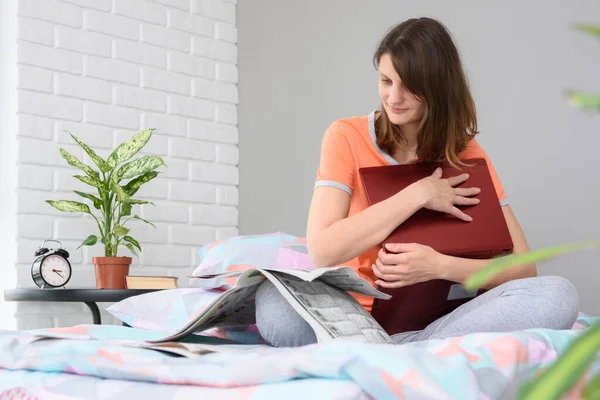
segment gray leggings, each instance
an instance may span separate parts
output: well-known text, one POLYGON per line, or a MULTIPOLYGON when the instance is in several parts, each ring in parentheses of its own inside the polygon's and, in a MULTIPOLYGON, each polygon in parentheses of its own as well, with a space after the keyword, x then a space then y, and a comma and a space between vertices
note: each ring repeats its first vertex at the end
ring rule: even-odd
MULTIPOLYGON (((567 279, 556 276, 545 276, 513 280, 492 289, 464 304, 450 313, 433 322, 421 331, 406 332, 393 335, 393 340, 398 344, 433 339, 438 339, 459 336, 477 332, 508 332, 534 328, 563 329, 570 329, 577 318, 579 307, 579 298, 577 290, 567 279)), ((259 331, 268 344, 275 347, 293 347, 317 343, 316 336, 312 328, 289 304, 268 280, 258 287, 256 298, 256 320, 259 331)))

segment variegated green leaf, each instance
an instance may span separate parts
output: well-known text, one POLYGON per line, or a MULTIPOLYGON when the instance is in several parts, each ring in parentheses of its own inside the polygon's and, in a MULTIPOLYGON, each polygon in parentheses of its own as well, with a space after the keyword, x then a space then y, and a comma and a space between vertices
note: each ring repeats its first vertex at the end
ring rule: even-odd
POLYGON ((596 358, 600 347, 600 323, 599 323, 587 329, 578 337, 573 341, 559 359, 546 370, 532 381, 522 386, 519 393, 519 399, 526 400, 548 399, 549 400, 562 398, 579 380, 596 358))
POLYGON ((83 149, 102 172, 109 172, 112 168, 106 161, 100 157, 90 148, 86 144, 81 141, 75 136, 73 134, 69 133, 71 136, 83 149))
POLYGON ((117 224, 112 232, 116 235, 120 237, 125 235, 131 231, 127 228, 120 226, 122 225, 117 224))
POLYGON ((63 200, 58 201, 46 200, 46 202, 55 208, 61 211, 68 212, 82 212, 86 213, 91 214, 89 207, 85 204, 79 202, 63 200))
POLYGON ((98 188, 102 188, 102 184, 100 180, 98 179, 87 176, 76 175, 73 177, 91 186, 93 186, 98 188))
POLYGON ((577 29, 594 36, 599 39, 600 39, 600 25, 584 24, 577 24, 576 27, 577 29))
POLYGON ((127 216, 131 215, 132 205, 131 201, 127 203, 123 203, 121 207, 121 215, 123 216, 127 216))
POLYGON ((572 106, 587 112, 600 112, 600 94, 587 93, 579 91, 569 90, 566 93, 568 100, 569 104, 572 106))
POLYGON ((77 248, 77 251, 80 247, 85 246, 91 246, 96 244, 98 239, 97 236, 93 235, 89 235, 77 248))
POLYGON ((161 157, 155 156, 144 156, 122 166, 116 173, 116 180, 127 179, 135 177, 139 175, 145 174, 154 170, 162 165, 166 165, 161 157))
POLYGON ((487 266, 473 274, 469 277, 463 285, 467 291, 472 291, 480 288, 490 281, 494 276, 503 271, 512 267, 530 264, 549 259, 559 255, 579 250, 595 248, 600 248, 600 241, 594 241, 592 242, 586 242, 562 245, 554 247, 542 249, 525 253, 513 254, 497 258, 489 262, 487 266))
POLYGON ((125 245, 132 253, 133 254, 136 256, 138 256, 138 254, 136 250, 132 244, 128 243, 125 244, 125 245))
POLYGON ((586 385, 582 393, 582 400, 595 400, 600 399, 600 374, 598 374, 588 383, 586 385))
POLYGON ((102 203, 100 199, 90 194, 74 190, 74 192, 80 196, 88 199, 92 201, 95 208, 99 210, 101 209, 101 207, 102 203))
POLYGON ((125 191, 129 196, 133 196, 143 184, 148 182, 156 177, 159 173, 156 171, 152 171, 144 174, 135 178, 130 181, 123 187, 125 191))
POLYGON ((130 236, 124 236, 123 239, 124 240, 129 243, 130 243, 141 251, 142 250, 140 244, 139 246, 139 242, 137 240, 130 236))
POLYGON ((152 225, 155 229, 156 227, 153 223, 142 218, 137 215, 135 215, 131 218, 135 219, 140 220, 146 223, 152 225))
POLYGON ((155 129, 149 129, 139 133, 131 138, 127 141, 120 144, 109 156, 107 161, 111 168, 115 167, 119 164, 124 162, 132 158, 139 150, 143 148, 150 138, 154 130, 155 129))
POLYGON ((139 204, 141 205, 146 204, 150 204, 154 205, 154 203, 143 200, 134 199, 130 199, 130 203, 133 204, 139 204))
POLYGON ((60 147, 59 151, 62 156, 67 162, 71 166, 78 168, 85 172, 89 177, 94 178, 99 180, 99 174, 90 167, 82 162, 74 156, 65 150, 60 147))
POLYGON ((128 203, 130 200, 129 196, 125 192, 121 186, 113 180, 111 180, 111 189, 116 193, 118 201, 122 203, 128 203))

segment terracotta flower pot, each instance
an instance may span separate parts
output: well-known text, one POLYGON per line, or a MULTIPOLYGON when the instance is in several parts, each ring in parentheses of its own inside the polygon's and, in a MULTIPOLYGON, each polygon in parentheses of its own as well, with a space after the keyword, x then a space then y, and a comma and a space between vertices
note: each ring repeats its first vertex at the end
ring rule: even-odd
POLYGON ((125 278, 128 274, 132 258, 130 257, 121 256, 119 257, 91 257, 95 267, 96 287, 99 289, 125 289, 125 278))

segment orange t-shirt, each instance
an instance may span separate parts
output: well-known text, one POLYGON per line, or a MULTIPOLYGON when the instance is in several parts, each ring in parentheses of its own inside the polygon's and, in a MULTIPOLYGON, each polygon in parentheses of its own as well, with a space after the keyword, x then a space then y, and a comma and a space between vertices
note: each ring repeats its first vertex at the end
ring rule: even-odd
MULTIPOLYGON (((357 116, 338 120, 331 124, 325 133, 322 143, 320 161, 316 179, 315 188, 321 186, 333 186, 345 191, 351 195, 349 217, 369 207, 364 187, 359 175, 359 168, 376 166, 397 165, 397 161, 380 149, 376 143, 375 128, 375 111, 366 116, 357 116)), ((369 249, 362 254, 353 259, 340 264, 352 267, 360 277, 366 280, 375 286, 375 278, 371 266, 375 263, 380 244, 369 249)), ((484 158, 487 162, 498 197, 502 205, 507 204, 506 197, 502 185, 492 164, 487 155, 474 138, 472 139, 465 150, 458 156, 462 159, 471 158, 484 158)), ((373 302, 373 297, 352 294, 370 313, 373 302)))

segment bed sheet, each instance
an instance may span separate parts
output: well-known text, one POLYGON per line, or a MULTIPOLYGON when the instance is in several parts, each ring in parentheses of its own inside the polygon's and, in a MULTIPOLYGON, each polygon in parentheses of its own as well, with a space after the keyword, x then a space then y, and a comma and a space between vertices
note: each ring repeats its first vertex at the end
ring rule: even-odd
MULTIPOLYGON (((513 399, 520 384, 546 369, 582 330, 585 326, 600 319, 582 316, 573 330, 558 331, 538 329, 508 333, 482 333, 453 338, 398 345, 371 344, 339 340, 299 348, 277 349, 257 345, 241 353, 220 352, 192 358, 173 357, 153 350, 127 347, 111 343, 113 339, 153 340, 165 333, 115 326, 84 325, 39 331, 0 331, 0 400, 20 391, 26 394, 20 398, 57 399, 87 398, 100 399, 130 399, 133 394, 144 396, 145 400, 171 398, 278 399, 284 398, 407 399, 513 399), (35 333, 51 332, 63 338, 33 341, 35 333)), ((600 374, 600 358, 594 362, 590 372, 600 374)), ((575 399, 583 386, 579 385, 570 394, 575 399)))

